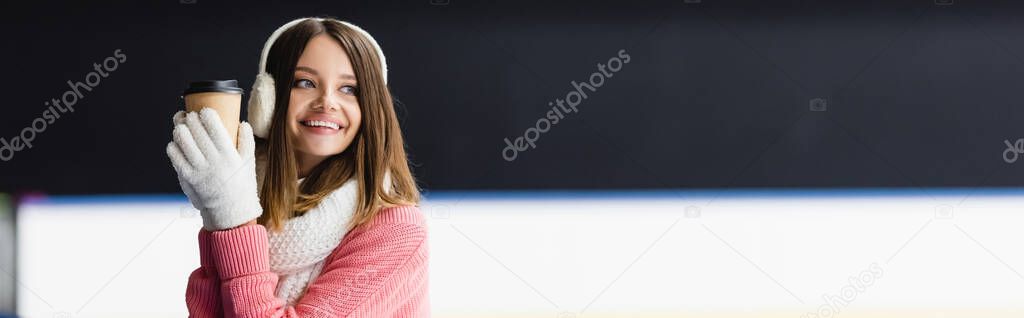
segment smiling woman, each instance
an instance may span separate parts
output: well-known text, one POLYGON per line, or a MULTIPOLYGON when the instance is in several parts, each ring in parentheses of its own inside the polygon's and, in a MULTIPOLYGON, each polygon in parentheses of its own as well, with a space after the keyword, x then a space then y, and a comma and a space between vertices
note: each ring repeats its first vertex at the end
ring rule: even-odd
POLYGON ((199 232, 200 266, 190 275, 186 298, 191 317, 243 316, 248 317, 364 316, 379 317, 429 317, 427 297, 427 235, 424 220, 417 206, 420 194, 408 166, 403 141, 386 81, 386 63, 380 48, 368 33, 349 23, 332 19, 311 18, 292 21, 275 31, 265 45, 249 105, 249 123, 241 123, 236 152, 214 111, 175 115, 175 140, 167 146, 184 191, 204 217, 204 229, 199 232))

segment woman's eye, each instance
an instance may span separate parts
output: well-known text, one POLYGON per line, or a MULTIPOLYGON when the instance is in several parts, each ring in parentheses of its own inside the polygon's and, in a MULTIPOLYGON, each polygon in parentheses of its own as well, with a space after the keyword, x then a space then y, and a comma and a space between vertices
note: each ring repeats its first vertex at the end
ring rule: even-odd
POLYGON ((356 91, 356 87, 354 86, 347 85, 342 87, 340 89, 342 93, 351 95, 355 95, 356 91))
POLYGON ((299 79, 297 80, 296 80, 294 85, 295 87, 308 88, 315 88, 315 86, 312 81, 305 79, 299 79))

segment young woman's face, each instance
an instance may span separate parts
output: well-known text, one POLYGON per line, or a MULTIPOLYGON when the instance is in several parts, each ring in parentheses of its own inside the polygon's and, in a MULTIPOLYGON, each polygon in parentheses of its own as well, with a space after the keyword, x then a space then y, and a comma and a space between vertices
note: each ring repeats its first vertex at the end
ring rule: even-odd
POLYGON ((357 84, 353 68, 344 50, 336 40, 326 34, 320 34, 310 40, 297 63, 291 88, 288 112, 288 131, 298 155, 305 159, 312 159, 317 162, 329 156, 341 153, 352 143, 361 124, 361 112, 356 95, 357 84))

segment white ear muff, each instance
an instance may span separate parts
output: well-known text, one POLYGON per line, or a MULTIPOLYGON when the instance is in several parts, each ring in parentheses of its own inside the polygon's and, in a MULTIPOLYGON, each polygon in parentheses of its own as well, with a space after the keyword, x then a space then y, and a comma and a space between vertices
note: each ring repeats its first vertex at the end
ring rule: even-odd
POLYGON ((261 72, 256 78, 252 88, 248 106, 248 120, 253 129, 254 136, 263 138, 267 138, 269 133, 275 104, 275 87, 273 77, 269 74, 265 72, 261 72))
POLYGON ((266 42, 261 52, 258 74, 254 82, 248 105, 248 119, 255 136, 263 138, 268 137, 275 105, 275 84, 272 75, 266 72, 266 65, 269 52, 272 46, 281 33, 293 26, 298 24, 308 19, 312 19, 318 21, 324 21, 320 18, 299 18, 291 21, 281 26, 272 33, 266 42))

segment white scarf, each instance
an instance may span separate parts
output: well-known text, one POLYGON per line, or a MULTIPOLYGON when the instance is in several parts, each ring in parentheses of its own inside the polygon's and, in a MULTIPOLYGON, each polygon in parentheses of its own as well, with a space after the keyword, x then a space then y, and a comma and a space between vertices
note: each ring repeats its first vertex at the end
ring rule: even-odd
POLYGON ((308 284, 318 277, 324 265, 325 258, 338 246, 347 231, 347 227, 354 213, 356 206, 358 186, 354 177, 328 195, 314 208, 297 217, 292 218, 287 221, 280 232, 268 232, 270 269, 280 277, 275 291, 277 297, 286 301, 287 305, 293 305, 304 293, 308 284))

